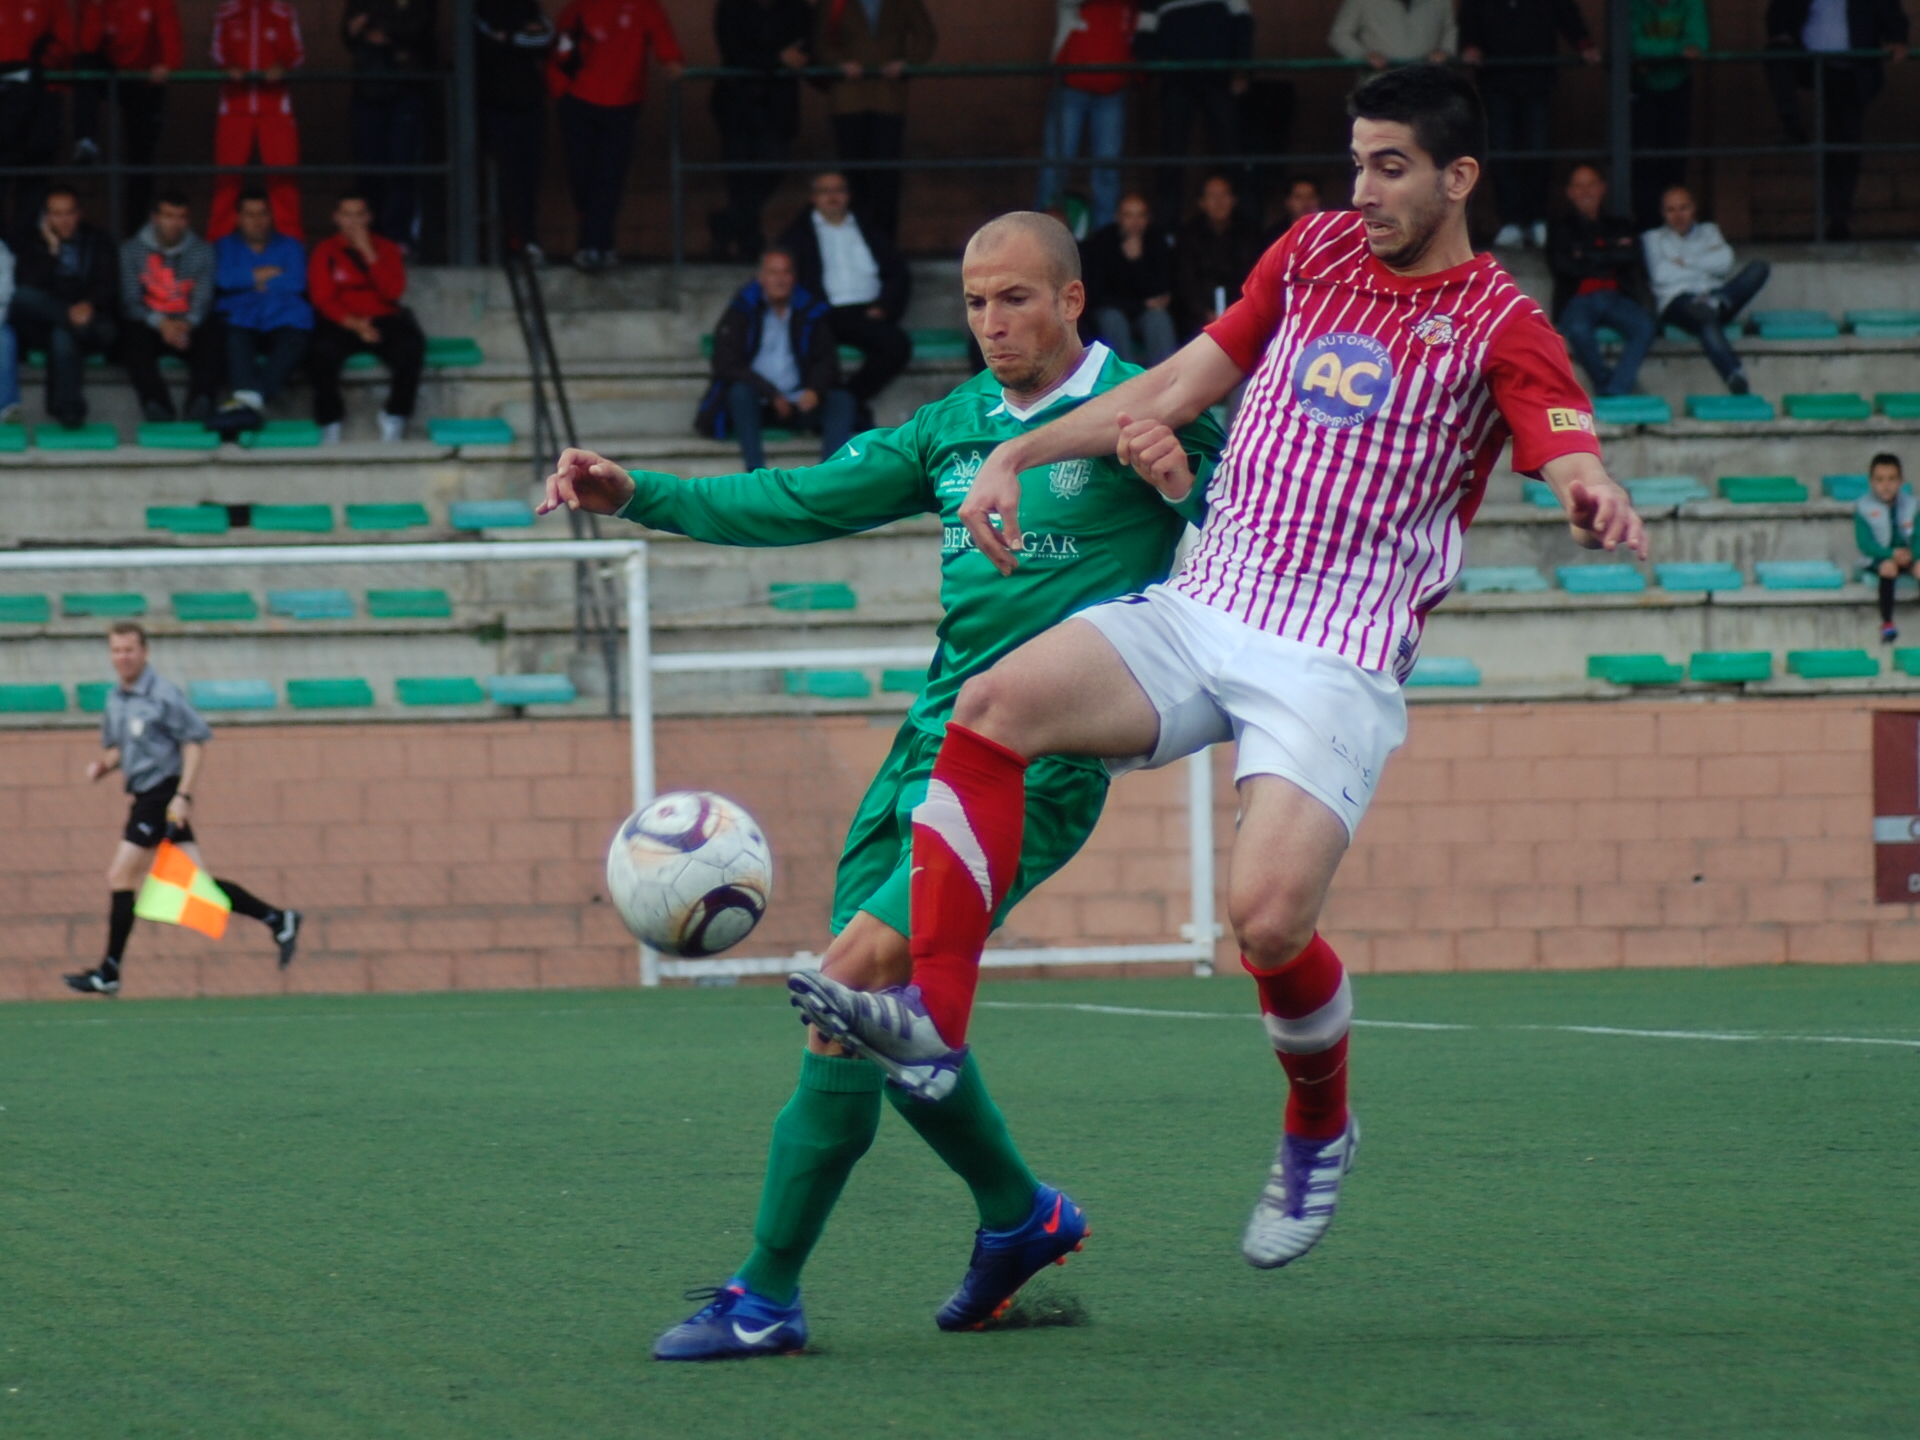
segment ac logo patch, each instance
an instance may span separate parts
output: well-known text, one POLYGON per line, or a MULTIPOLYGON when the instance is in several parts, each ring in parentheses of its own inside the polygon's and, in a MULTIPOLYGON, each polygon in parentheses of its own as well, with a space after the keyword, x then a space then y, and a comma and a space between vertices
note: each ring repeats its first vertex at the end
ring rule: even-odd
POLYGON ((1590 434, 1594 433, 1594 420, 1591 414, 1575 408, 1548 408, 1547 415, 1550 431, 1555 433, 1582 432, 1590 434))
POLYGON ((1380 410, 1390 395, 1394 376, 1392 360, 1386 347, 1370 336, 1349 332, 1338 332, 1318 337, 1303 348, 1292 377, 1295 401, 1314 422, 1326 428, 1343 429, 1358 426, 1380 410))

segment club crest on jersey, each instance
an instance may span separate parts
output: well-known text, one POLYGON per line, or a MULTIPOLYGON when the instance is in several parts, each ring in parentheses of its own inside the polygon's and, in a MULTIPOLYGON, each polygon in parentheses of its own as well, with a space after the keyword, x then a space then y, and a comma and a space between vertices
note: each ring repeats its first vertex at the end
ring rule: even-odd
POLYGON ((1293 389, 1296 402, 1316 424, 1329 429, 1345 429, 1361 424, 1382 408, 1390 393, 1394 376, 1391 357, 1385 346, 1370 336, 1351 332, 1337 332, 1318 337, 1305 346, 1293 370, 1293 389))
POLYGON ((1452 316, 1435 314, 1425 317, 1409 331, 1412 337, 1430 348, 1435 348, 1452 344, 1455 338, 1452 316))
POLYGON ((1084 491, 1092 475, 1092 460, 1084 458, 1053 463, 1049 470, 1049 490, 1057 499, 1068 500, 1075 498, 1084 491))
POLYGON ((984 464, 984 456, 976 450, 962 456, 956 455, 941 478, 940 489, 943 494, 969 489, 984 464))

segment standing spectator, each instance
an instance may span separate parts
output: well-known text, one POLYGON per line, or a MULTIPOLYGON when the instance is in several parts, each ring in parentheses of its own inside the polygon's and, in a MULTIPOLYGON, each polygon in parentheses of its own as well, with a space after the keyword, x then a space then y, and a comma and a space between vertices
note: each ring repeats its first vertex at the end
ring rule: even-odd
MULTIPOLYGON (((714 13, 714 25, 722 66, 764 72, 756 77, 717 80, 710 89, 710 111, 722 138, 724 160, 735 163, 784 161, 799 123, 798 82, 790 72, 805 66, 813 16, 804 0, 719 0, 714 13)), ((728 206, 710 215, 714 259, 748 261, 759 256, 763 245, 762 214, 782 177, 778 168, 727 173, 728 206)))
MULTIPOLYGON (((60 116, 57 98, 47 93, 44 71, 62 68, 72 60, 72 22, 67 0, 8 0, 0 5, 0 168, 51 165, 58 150, 60 116)), ((12 206, 0 205, 0 230, 10 233, 23 232, 37 220, 46 191, 44 176, 29 175, 16 178, 0 176, 0 201, 10 184, 12 206)))
POLYGON ((1901 462, 1894 454, 1883 452, 1873 456, 1868 473, 1869 489, 1855 505, 1855 539, 1863 561, 1862 570, 1877 580, 1882 643, 1894 644, 1899 633, 1893 619, 1896 582, 1903 575, 1920 576, 1920 564, 1916 564, 1914 534, 1916 514, 1920 509, 1911 491, 1905 487, 1901 462))
POLYGON ((1745 395, 1750 388, 1739 359, 1723 330, 1757 295, 1770 277, 1770 266, 1763 260, 1752 261, 1735 275, 1735 255, 1715 223, 1698 221, 1695 201, 1686 187, 1674 186, 1661 198, 1665 225, 1647 230, 1641 241, 1654 295, 1655 313, 1663 323, 1675 326, 1699 338, 1705 354, 1732 393, 1745 395))
POLYGON ((15 288, 15 260, 12 250, 0 240, 0 424, 14 424, 19 422, 21 413, 21 394, 19 380, 17 335, 7 319, 15 288))
MULTIPOLYGON (((902 157, 907 84, 903 77, 906 67, 928 63, 934 53, 938 35, 922 0, 818 0, 813 54, 817 64, 838 66, 845 77, 832 83, 830 109, 837 154, 842 161, 897 161, 902 157)), ((853 199, 870 235, 878 234, 890 243, 897 239, 901 174, 897 168, 852 170, 853 199)))
POLYGON ((1638 371, 1657 333, 1654 321, 1625 288, 1639 280, 1641 257, 1639 238, 1630 219, 1604 216, 1602 209, 1608 184, 1594 167, 1581 164, 1571 174, 1565 191, 1572 211, 1550 228, 1547 259, 1555 281, 1555 318, 1574 355, 1587 372, 1595 394, 1618 396, 1633 393, 1638 371), (1605 324, 1623 336, 1622 350, 1612 368, 1604 364, 1596 331, 1605 324))
MULTIPOLYGON (((1143 0, 1134 49, 1139 58, 1150 62, 1244 60, 1252 55, 1253 19, 1247 0, 1143 0)), ((1238 152, 1238 130, 1234 98, 1247 90, 1246 75, 1221 68, 1163 75, 1160 86, 1161 152, 1166 157, 1185 155, 1196 114, 1202 121, 1209 150, 1219 156, 1238 152)), ((1156 218, 1165 229, 1176 225, 1183 209, 1184 171, 1179 165, 1166 164, 1159 171, 1156 218)))
POLYGON ((239 197, 237 227, 216 245, 217 307, 224 320, 231 401, 222 410, 217 427, 224 432, 261 428, 267 407, 278 395, 309 350, 315 316, 306 296, 308 276, 307 256, 299 241, 275 232, 271 208, 264 191, 251 187, 239 197))
MULTIPOLYGON (((358 74, 367 77, 356 81, 352 99, 351 140, 356 165, 419 165, 425 158, 430 96, 420 85, 381 77, 397 73, 422 73, 434 68, 437 0, 347 0, 342 16, 341 37, 358 74)), ((411 253, 418 247, 420 218, 417 202, 417 179, 411 175, 364 175, 359 184, 371 193, 379 232, 411 253)))
MULTIPOLYGON (((1557 37, 1564 37, 1588 64, 1599 65, 1601 56, 1590 35, 1576 0, 1460 0, 1459 27, 1462 60, 1474 67, 1486 60, 1551 59, 1557 52, 1557 37)), ((1557 72, 1553 65, 1531 66, 1493 65, 1481 70, 1477 83, 1487 112, 1489 148, 1493 151, 1544 151, 1551 147, 1550 114, 1557 72)), ((1491 166, 1501 223, 1495 246, 1546 245, 1550 162, 1543 158, 1492 161, 1491 166)))
POLYGON ((1116 221, 1094 232, 1082 247, 1082 267, 1088 305, 1100 338, 1124 361, 1150 368, 1173 353, 1178 344, 1171 315, 1173 255, 1165 234, 1152 226, 1148 202, 1138 194, 1127 194, 1118 204, 1116 221))
MULTIPOLYGON (((1050 96, 1044 139, 1045 155, 1052 161, 1070 161, 1078 152, 1082 132, 1087 133, 1090 156, 1096 160, 1117 158, 1124 150, 1128 74, 1123 73, 1071 73, 1056 77, 1050 96)), ((1057 0, 1057 19, 1052 61, 1060 65, 1125 64, 1133 58, 1133 35, 1138 22, 1138 0, 1057 0)), ((1092 207, 1088 222, 1095 231, 1112 223, 1119 200, 1120 173, 1117 167, 1096 165, 1091 173, 1092 207)), ((1065 171, 1052 164, 1041 172, 1034 209, 1045 210, 1061 194, 1065 171)))
MULTIPOLYGON (((151 166, 157 149, 169 75, 183 64, 181 29, 175 0, 82 0, 78 48, 95 66, 122 73, 117 82, 119 157, 124 164, 151 166)), ((74 98, 75 162, 91 164, 101 155, 98 115, 107 86, 96 82, 76 87, 74 98)), ((133 175, 124 182, 128 216, 149 215, 155 182, 153 175, 133 175)))
POLYGON ((118 269, 111 239, 84 220, 76 192, 66 184, 49 187, 38 229, 23 238, 17 258, 15 288, 8 320, 29 348, 42 347, 49 353, 46 369, 47 411, 63 428, 74 429, 84 425, 88 409, 82 387, 84 358, 88 352, 104 353, 112 346, 117 332, 112 316, 118 290, 118 269))
POLYGON ((147 421, 168 422, 177 418, 167 383, 159 372, 159 359, 169 351, 185 360, 189 371, 186 419, 205 422, 211 416, 221 376, 222 344, 213 315, 216 285, 214 247, 192 231, 186 195, 169 189, 158 196, 145 226, 120 246, 120 303, 126 325, 121 344, 122 359, 147 421))
POLYGON ((1690 144, 1693 91, 1691 62, 1711 46, 1705 0, 1632 0, 1632 142, 1635 153, 1632 167, 1633 213, 1641 227, 1652 226, 1659 217, 1662 195, 1687 179, 1688 162, 1685 157, 1652 157, 1638 153, 1647 150, 1686 148, 1690 144))
POLYGON ((697 411, 696 429, 715 438, 737 437, 746 469, 755 470, 766 464, 762 428, 773 423, 820 433, 822 461, 834 455, 853 433, 858 402, 841 384, 837 346, 829 320, 829 307, 796 283, 794 262, 784 251, 772 249, 762 256, 756 278, 736 293, 714 331, 711 383, 697 411))
POLYGON ((590 274, 616 264, 615 231, 640 109, 646 94, 646 64, 650 53, 671 78, 681 74, 683 55, 667 18, 655 0, 570 0, 557 21, 558 38, 549 63, 549 88, 557 98, 556 114, 566 156, 571 197, 579 219, 574 265, 590 274))
POLYGON ((863 364, 847 384, 868 418, 872 399, 909 365, 913 342, 899 323, 911 298, 911 273, 888 237, 870 228, 850 208, 850 191, 846 178, 837 172, 825 172, 813 179, 811 208, 788 226, 777 243, 793 260, 798 282, 809 294, 827 300, 836 341, 860 350, 863 364))
MULTIPOLYGON (((1884 51, 1897 64, 1908 52, 1909 22, 1901 0, 1769 0, 1766 17, 1769 49, 1800 50, 1814 54, 1850 50, 1884 51)), ((1824 67, 1824 141, 1835 146, 1854 146, 1862 141, 1865 110, 1884 85, 1884 64, 1878 59, 1816 59, 1810 63, 1769 63, 1768 82, 1784 129, 1795 143, 1807 142, 1795 88, 1811 86, 1813 63, 1824 67)), ((1854 197, 1861 166, 1861 152, 1846 149, 1826 155, 1824 197, 1828 240, 1850 240, 1854 197)))
POLYGON ((339 443, 345 407, 340 387, 341 368, 351 355, 369 350, 384 362, 391 376, 389 394, 378 419, 383 442, 400 442, 414 409, 425 355, 425 336, 411 312, 401 304, 407 285, 406 262, 397 245, 372 230, 372 210, 365 196, 349 191, 338 200, 333 216, 336 233, 315 245, 308 266, 308 288, 317 318, 312 339, 310 370, 314 387, 315 421, 322 427, 324 443, 339 443))
POLYGON ((504 249, 510 254, 524 254, 537 265, 546 258, 537 240, 537 198, 545 138, 546 85, 543 71, 556 31, 536 0, 474 0, 476 35, 476 87, 482 143, 493 161, 504 249))
MULTIPOLYGON (((257 143, 261 163, 272 168, 299 164, 299 139, 288 86, 282 83, 285 71, 304 64, 304 47, 296 11, 288 0, 225 0, 215 15, 211 54, 214 65, 227 71, 229 83, 222 87, 214 145, 214 163, 238 168, 250 163, 257 143)), ((291 174, 274 174, 266 180, 277 230, 297 239, 304 236, 299 189, 291 174)), ((209 224, 209 237, 216 241, 234 227, 234 206, 242 186, 241 175, 230 173, 217 178, 209 224)))
POLYGON ((1258 231, 1239 213, 1232 183, 1225 175, 1214 174, 1204 181, 1197 213, 1186 222, 1175 237, 1173 249, 1173 314, 1183 341, 1215 321, 1240 296, 1243 283, 1261 254, 1258 231))
POLYGON ((1328 42, 1335 53, 1352 60, 1363 60, 1378 71, 1392 64, 1422 61, 1445 64, 1458 50, 1458 33, 1452 0, 1344 0, 1332 24, 1328 42))

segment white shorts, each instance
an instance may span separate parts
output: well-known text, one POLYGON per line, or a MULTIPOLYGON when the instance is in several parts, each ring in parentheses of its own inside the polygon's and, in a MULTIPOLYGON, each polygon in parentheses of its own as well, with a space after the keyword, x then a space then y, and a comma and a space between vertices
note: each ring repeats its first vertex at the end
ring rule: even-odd
POLYGON ((1235 780, 1265 773, 1282 777, 1323 802, 1341 818, 1351 836, 1366 811, 1388 756, 1404 742, 1407 725, 1403 690, 1391 674, 1365 671, 1332 651, 1272 635, 1162 585, 1080 612, 1114 647, 1159 714, 1157 746, 1150 755, 1108 762, 1112 774, 1161 766, 1231 738, 1237 745, 1235 780))

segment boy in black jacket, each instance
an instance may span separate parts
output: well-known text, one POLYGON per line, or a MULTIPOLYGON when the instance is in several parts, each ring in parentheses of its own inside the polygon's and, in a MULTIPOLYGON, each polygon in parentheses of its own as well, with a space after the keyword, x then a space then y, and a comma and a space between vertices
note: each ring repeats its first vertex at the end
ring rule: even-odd
POLYGON ((108 236, 84 221, 76 192, 69 186, 59 183, 48 190, 38 229, 23 236, 17 247, 16 287, 8 317, 24 348, 46 349, 47 413, 64 427, 72 430, 86 423, 87 405, 81 386, 85 354, 110 349, 117 334, 112 316, 119 282, 117 248, 108 236))
POLYGON ((1602 209, 1608 184, 1594 167, 1580 164, 1570 175, 1566 190, 1571 211, 1550 226, 1547 260, 1554 277, 1554 317, 1576 359, 1587 370, 1594 394, 1625 395, 1633 393, 1638 371, 1657 333, 1654 320, 1636 296, 1642 276, 1640 238, 1630 218, 1604 216, 1602 209), (1600 351, 1596 330, 1604 324, 1620 333, 1624 343, 1613 367, 1606 366, 1600 351))

